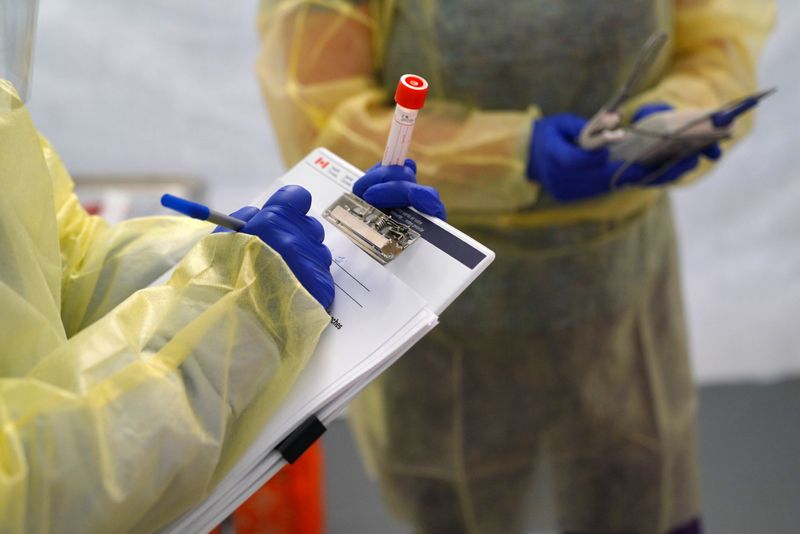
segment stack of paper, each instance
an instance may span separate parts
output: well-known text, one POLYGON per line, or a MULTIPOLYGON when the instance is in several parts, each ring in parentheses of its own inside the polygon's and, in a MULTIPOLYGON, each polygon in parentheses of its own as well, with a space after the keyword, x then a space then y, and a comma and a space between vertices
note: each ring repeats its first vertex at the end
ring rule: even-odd
POLYGON ((326 150, 318 148, 275 183, 256 203, 260 206, 273 191, 286 184, 299 184, 311 191, 313 200, 311 211, 325 227, 326 243, 333 255, 332 273, 336 284, 336 295, 330 312, 332 319, 310 361, 278 410, 246 453, 206 500, 168 527, 165 532, 209 532, 287 463, 276 447, 297 429, 310 421, 319 428, 333 420, 356 394, 394 362, 438 323, 438 315, 493 261, 494 253, 438 219, 430 219, 412 210, 393 210, 392 217, 415 228, 422 236, 392 262, 383 266, 351 242, 349 238, 319 215, 344 192, 350 191, 353 181, 364 174, 326 150))

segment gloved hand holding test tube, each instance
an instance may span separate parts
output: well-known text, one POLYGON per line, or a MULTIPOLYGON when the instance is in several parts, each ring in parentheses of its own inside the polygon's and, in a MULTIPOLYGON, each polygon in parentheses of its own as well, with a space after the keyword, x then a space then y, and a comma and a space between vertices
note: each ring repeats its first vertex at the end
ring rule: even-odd
POLYGON ((416 183, 416 165, 414 161, 406 158, 417 117, 424 104, 428 91, 428 82, 423 78, 413 74, 405 74, 400 78, 395 95, 396 108, 382 161, 368 170, 365 175, 354 184, 353 193, 375 207, 381 209, 411 206, 425 214, 445 219, 446 211, 437 191, 433 188, 416 183))

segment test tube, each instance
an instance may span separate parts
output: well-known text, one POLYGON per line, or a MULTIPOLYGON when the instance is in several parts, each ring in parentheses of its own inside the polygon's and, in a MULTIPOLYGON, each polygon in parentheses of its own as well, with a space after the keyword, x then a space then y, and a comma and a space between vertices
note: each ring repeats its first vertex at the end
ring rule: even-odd
POLYGON ((428 91, 428 82, 423 78, 413 74, 406 74, 400 77, 395 95, 396 106, 389 136, 382 161, 382 165, 403 165, 406 158, 417 116, 425 101, 428 91))

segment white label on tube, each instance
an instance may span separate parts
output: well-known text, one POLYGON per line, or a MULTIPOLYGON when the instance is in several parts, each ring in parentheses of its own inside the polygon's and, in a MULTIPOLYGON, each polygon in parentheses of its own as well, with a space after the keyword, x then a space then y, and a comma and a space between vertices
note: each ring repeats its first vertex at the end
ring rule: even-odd
POLYGON ((403 165, 406 157, 411 140, 412 133, 419 110, 413 110, 397 105, 395 111, 389 136, 382 161, 382 165, 403 165))

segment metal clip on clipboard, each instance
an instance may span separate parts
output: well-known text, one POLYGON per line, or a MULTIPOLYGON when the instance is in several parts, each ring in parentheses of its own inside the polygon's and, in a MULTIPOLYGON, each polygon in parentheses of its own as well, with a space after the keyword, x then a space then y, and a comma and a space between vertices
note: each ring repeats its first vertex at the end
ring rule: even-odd
POLYGON ((323 212, 323 217, 336 226, 344 233, 360 248, 381 264, 389 263, 419 238, 420 234, 404 224, 397 222, 388 215, 367 203, 351 193, 345 193, 323 212))

